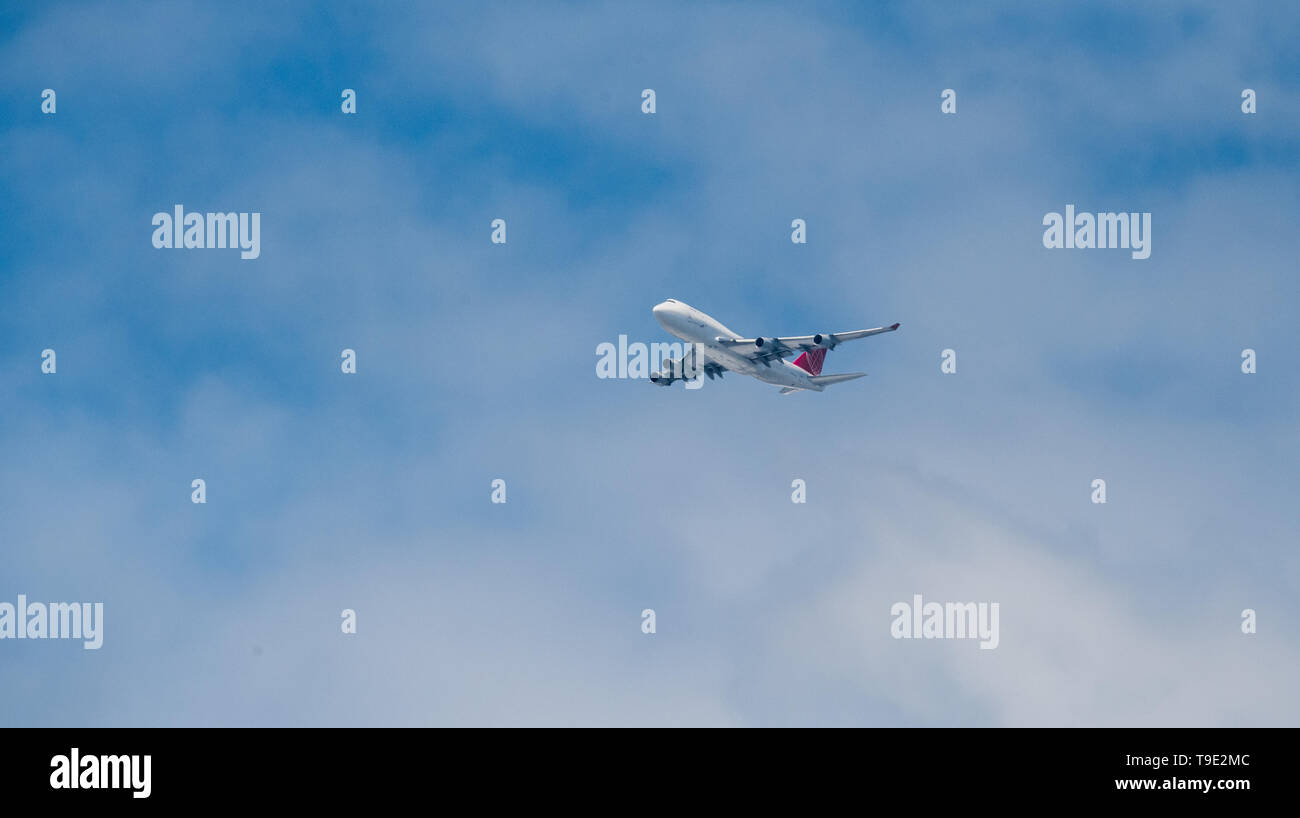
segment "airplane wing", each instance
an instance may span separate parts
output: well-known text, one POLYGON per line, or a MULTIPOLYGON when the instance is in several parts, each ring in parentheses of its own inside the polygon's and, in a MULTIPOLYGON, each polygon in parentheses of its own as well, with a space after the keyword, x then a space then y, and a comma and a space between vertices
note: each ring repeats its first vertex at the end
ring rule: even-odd
MULTIPOLYGON (((696 360, 696 345, 689 344, 685 353, 680 359, 680 368, 676 368, 671 371, 693 378, 702 373, 712 380, 716 377, 721 377, 722 373, 729 370, 720 364, 713 361, 705 360, 701 362, 696 360)), ((675 360, 674 366, 678 365, 675 360)))
POLYGON ((728 371, 724 366, 715 362, 708 362, 703 366, 702 370, 709 379, 721 378, 723 372, 728 371))
POLYGON ((775 359, 783 359, 788 355, 795 355, 815 349, 832 349, 841 343, 878 334, 897 330, 901 324, 896 323, 887 327, 826 334, 817 334, 809 336, 767 337, 740 339, 716 338, 717 343, 747 356, 753 360, 767 363, 775 359))
POLYGON ((689 344, 684 355, 676 359, 667 359, 662 362, 662 372, 652 374, 651 381, 658 384, 669 385, 676 380, 683 380, 696 378, 702 373, 711 380, 716 377, 720 378, 723 372, 729 371, 725 367, 718 363, 706 360, 702 364, 696 361, 695 345, 689 344))

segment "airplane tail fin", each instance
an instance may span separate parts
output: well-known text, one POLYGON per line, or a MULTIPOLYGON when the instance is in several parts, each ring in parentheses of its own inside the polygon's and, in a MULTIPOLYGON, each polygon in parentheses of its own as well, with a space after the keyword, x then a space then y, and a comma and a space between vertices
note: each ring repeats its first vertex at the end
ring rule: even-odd
POLYGON ((793 363, 813 376, 820 376, 827 351, 825 348, 815 348, 804 352, 793 363))

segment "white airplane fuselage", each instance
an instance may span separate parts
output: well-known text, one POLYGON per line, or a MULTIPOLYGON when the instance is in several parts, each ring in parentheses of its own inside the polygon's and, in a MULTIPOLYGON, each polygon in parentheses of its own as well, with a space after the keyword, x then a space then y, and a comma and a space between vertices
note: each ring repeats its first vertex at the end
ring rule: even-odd
POLYGON ((656 305, 653 309, 654 316, 669 333, 686 342, 701 345, 703 360, 699 363, 714 362, 732 372, 750 376, 770 384, 820 392, 825 388, 812 380, 808 372, 783 360, 773 360, 766 363, 756 362, 747 357, 717 343, 717 338, 738 339, 744 337, 732 331, 710 316, 684 303, 670 299, 656 305))

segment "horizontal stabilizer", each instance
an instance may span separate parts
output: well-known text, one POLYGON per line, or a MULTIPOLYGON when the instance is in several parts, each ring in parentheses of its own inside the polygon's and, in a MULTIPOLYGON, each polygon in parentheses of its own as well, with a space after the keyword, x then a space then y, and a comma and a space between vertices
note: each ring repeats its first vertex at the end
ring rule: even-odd
POLYGON ((808 379, 816 386, 823 387, 863 377, 868 373, 847 373, 843 374, 837 374, 812 376, 808 379))

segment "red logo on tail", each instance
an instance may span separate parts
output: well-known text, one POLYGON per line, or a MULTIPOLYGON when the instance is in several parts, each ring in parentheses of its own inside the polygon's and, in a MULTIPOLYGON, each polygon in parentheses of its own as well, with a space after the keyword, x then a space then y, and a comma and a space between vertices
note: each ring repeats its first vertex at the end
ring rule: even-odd
POLYGON ((794 361, 794 365, 803 369, 811 375, 820 375, 826 354, 827 350, 823 348, 809 350, 804 352, 799 358, 794 361))

